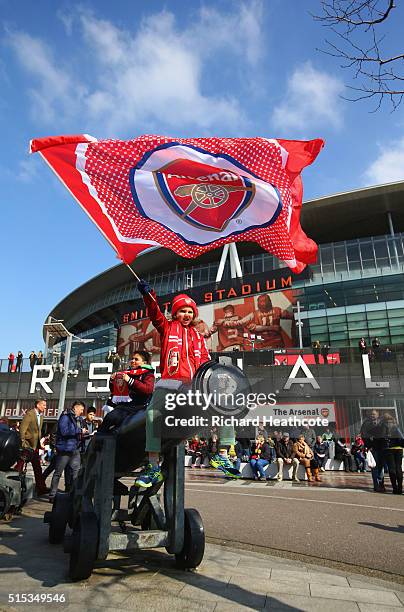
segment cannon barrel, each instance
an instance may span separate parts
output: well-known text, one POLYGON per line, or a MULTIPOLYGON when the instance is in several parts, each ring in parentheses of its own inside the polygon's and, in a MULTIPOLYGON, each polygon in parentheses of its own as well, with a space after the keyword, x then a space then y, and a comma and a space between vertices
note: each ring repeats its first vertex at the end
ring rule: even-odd
POLYGON ((14 463, 16 463, 20 456, 20 447, 21 443, 19 434, 14 430, 8 428, 0 429, 0 470, 9 470, 14 463))

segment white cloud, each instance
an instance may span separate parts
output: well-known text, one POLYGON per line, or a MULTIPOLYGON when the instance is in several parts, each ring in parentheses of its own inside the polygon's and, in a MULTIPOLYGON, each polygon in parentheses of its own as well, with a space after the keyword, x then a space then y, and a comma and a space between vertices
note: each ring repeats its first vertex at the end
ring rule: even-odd
POLYGON ((309 61, 296 69, 288 81, 286 96, 281 104, 273 111, 272 118, 273 124, 280 129, 294 129, 303 131, 307 128, 329 125, 335 128, 341 124, 341 103, 339 99, 344 87, 342 81, 324 72, 315 69, 309 61))
POLYGON ((364 173, 364 177, 366 184, 371 185, 400 181, 404 180, 404 137, 399 140, 379 147, 380 151, 378 157, 372 162, 364 173))
POLYGON ((198 48, 198 37, 193 26, 192 31, 177 32, 174 16, 166 11, 142 21, 135 37, 106 21, 99 20, 90 15, 81 15, 81 21, 86 42, 92 51, 94 62, 99 66, 97 73, 102 76, 87 101, 88 112, 94 117, 100 119, 104 116, 107 129, 112 133, 122 128, 149 122, 162 122, 172 128, 192 125, 204 129, 217 125, 232 126, 244 121, 238 101, 230 96, 203 94, 203 58, 198 48))
POLYGON ((77 109, 77 104, 80 96, 84 94, 84 88, 64 69, 58 64, 51 51, 44 42, 23 32, 14 32, 8 34, 8 41, 22 67, 32 76, 36 83, 36 87, 31 88, 30 93, 32 102, 31 109, 36 119, 44 123, 52 123, 62 112, 67 115, 73 114, 77 109))
POLYGON ((263 47, 261 21, 263 9, 263 0, 253 0, 249 3, 232 4, 227 12, 220 12, 214 8, 201 7, 185 27, 180 27, 172 13, 168 11, 156 13, 140 21, 135 32, 119 27, 88 12, 59 13, 68 33, 74 32, 77 50, 85 59, 85 71, 91 76, 84 82, 72 65, 63 64, 43 41, 20 31, 9 34, 9 42, 19 62, 32 79, 31 110, 38 122, 53 123, 57 120, 59 130, 78 124, 82 130, 91 131, 101 137, 148 131, 167 126, 167 130, 180 131, 191 127, 203 132, 214 129, 228 130, 246 125, 246 118, 237 97, 230 95, 221 86, 216 94, 208 70, 208 62, 213 66, 217 58, 230 57, 238 66, 251 67, 259 63, 263 47))
POLYGON ((198 21, 184 33, 183 37, 190 45, 198 47, 201 54, 214 54, 218 50, 230 52, 240 57, 252 66, 256 65, 263 53, 264 46, 263 33, 261 26, 263 14, 263 0, 250 0, 249 4, 240 4, 237 9, 225 14, 221 13, 216 9, 206 6, 201 8, 198 21))

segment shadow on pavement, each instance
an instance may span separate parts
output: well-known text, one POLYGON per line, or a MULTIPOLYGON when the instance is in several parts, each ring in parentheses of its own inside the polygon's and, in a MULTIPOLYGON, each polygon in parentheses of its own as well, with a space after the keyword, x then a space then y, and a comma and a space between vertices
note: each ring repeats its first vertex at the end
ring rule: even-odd
MULTIPOLYGON (((242 571, 242 566, 233 566, 226 563, 227 550, 220 556, 207 558, 208 572, 202 573, 181 571, 176 568, 174 557, 159 550, 140 551, 135 553, 114 555, 95 565, 94 572, 89 580, 76 583, 71 582, 67 575, 69 556, 63 552, 63 545, 49 545, 47 526, 42 523, 42 513, 49 509, 49 504, 41 500, 36 500, 24 508, 23 515, 15 517, 10 524, 0 523, 1 554, 2 558, 0 570, 0 592, 3 596, 9 593, 66 593, 66 605, 76 604, 82 609, 101 607, 154 610, 167 608, 168 601, 172 602, 172 609, 213 609, 219 596, 226 605, 240 604, 259 610, 269 606, 273 607, 282 606, 282 611, 295 611, 299 609, 280 602, 276 597, 266 596, 265 580, 262 581, 262 591, 255 592, 236 584, 227 584, 233 570, 242 571)), ((244 573, 246 582, 257 574, 253 568, 244 573)), ((258 574, 261 561, 257 560, 258 574)))
POLYGON ((387 531, 390 531, 396 533, 404 533, 404 525, 398 525, 397 527, 393 527, 388 525, 384 525, 379 523, 365 522, 358 522, 359 526, 360 525, 368 526, 387 531))

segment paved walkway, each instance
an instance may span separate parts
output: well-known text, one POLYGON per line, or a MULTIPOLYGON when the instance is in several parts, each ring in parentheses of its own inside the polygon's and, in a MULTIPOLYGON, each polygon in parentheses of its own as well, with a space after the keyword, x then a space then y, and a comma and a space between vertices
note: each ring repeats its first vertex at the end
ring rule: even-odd
POLYGON ((50 507, 45 501, 35 500, 26 507, 23 516, 14 518, 11 524, 0 523, 0 610, 46 609, 55 610, 144 610, 150 611, 205 610, 211 611, 264 610, 351 611, 385 611, 404 608, 404 585, 387 582, 350 573, 345 573, 323 567, 257 553, 208 544, 203 564, 197 572, 181 572, 175 568, 172 556, 166 554, 164 550, 144 552, 133 555, 112 555, 103 563, 98 564, 90 580, 73 584, 66 577, 68 556, 64 554, 61 546, 51 546, 47 540, 47 526, 42 523, 42 513, 50 507), (63 594, 66 599, 65 603, 19 605, 8 603, 8 595, 17 594, 63 594))

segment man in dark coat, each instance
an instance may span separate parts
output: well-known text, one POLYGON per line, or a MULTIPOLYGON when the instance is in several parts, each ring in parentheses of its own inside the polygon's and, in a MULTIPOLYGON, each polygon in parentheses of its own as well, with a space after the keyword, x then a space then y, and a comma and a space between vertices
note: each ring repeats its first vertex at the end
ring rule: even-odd
POLYGON ((378 410, 374 409, 370 412, 370 416, 363 421, 361 429, 361 434, 367 449, 371 451, 376 463, 375 467, 371 469, 374 488, 374 491, 379 492, 385 492, 384 479, 384 466, 386 459, 386 441, 383 435, 382 424, 378 410))
POLYGON ((49 496, 49 501, 53 502, 62 473, 67 468, 71 474, 71 483, 76 479, 81 466, 80 454, 80 450, 83 437, 88 431, 82 428, 80 417, 84 409, 84 404, 76 400, 70 409, 63 413, 59 419, 58 424, 56 438, 56 465, 51 484, 51 488, 49 496))

